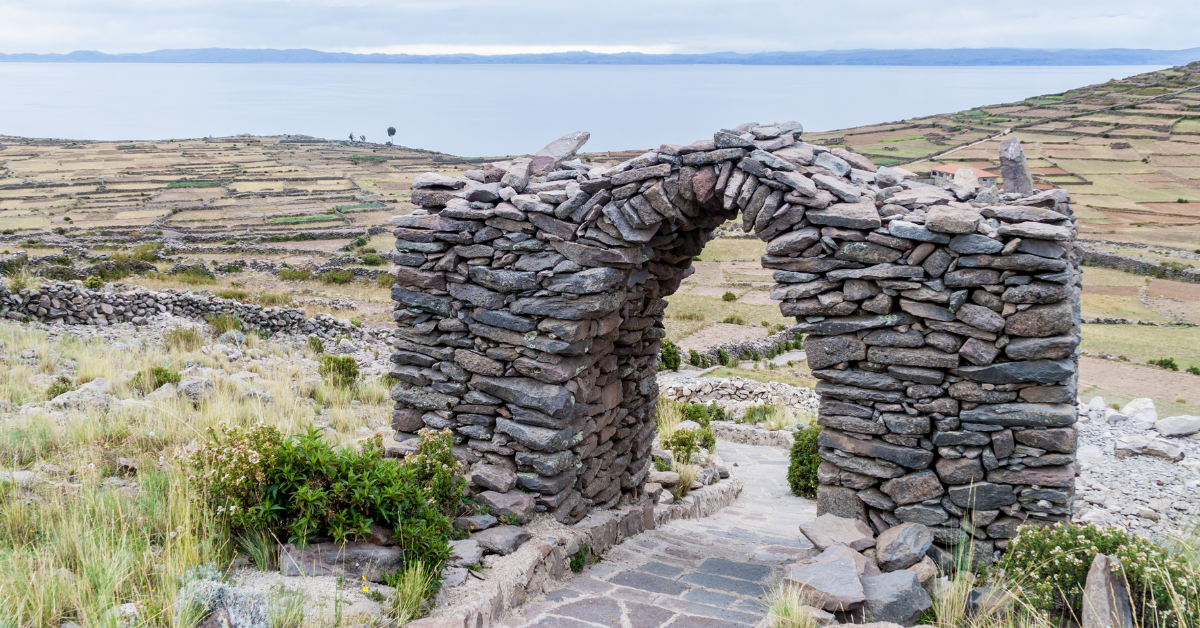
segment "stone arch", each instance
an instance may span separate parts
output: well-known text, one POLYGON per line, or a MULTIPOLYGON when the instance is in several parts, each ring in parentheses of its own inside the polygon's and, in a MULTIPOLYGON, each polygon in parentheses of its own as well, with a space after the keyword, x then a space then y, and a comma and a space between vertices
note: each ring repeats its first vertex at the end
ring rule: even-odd
MULTIPOLYGON (((567 135, 531 157, 490 164, 455 179, 427 172, 413 182, 414 215, 395 217, 395 351, 394 424, 402 441, 422 427, 453 430, 460 454, 471 463, 516 469, 516 487, 479 474, 477 498, 499 509, 546 510, 565 523, 579 520, 592 509, 639 498, 649 471, 665 298, 676 291, 715 228, 740 214, 744 226, 769 244, 761 263, 773 270, 783 315, 796 317, 821 398, 821 511, 862 519, 880 528, 911 520, 931 525, 943 543, 960 541, 965 510, 978 509, 976 540, 1004 539, 1024 517, 1069 518, 1072 500, 1079 275, 1069 197, 1059 189, 1030 195, 980 188, 965 172, 946 188, 916 182, 905 170, 878 168, 862 155, 805 143, 799 122, 743 125, 687 146, 666 145, 613 167, 590 167, 573 158, 588 134, 567 135)), ((1018 144, 1014 158, 1013 172, 1027 172, 1018 144)))

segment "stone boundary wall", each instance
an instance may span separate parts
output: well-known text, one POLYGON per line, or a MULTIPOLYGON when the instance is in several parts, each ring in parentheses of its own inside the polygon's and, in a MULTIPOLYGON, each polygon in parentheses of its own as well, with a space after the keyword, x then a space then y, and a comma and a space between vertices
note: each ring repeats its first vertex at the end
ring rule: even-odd
POLYGON ((189 291, 135 289, 123 291, 94 291, 75 284, 49 283, 35 289, 23 289, 15 293, 0 286, 0 316, 12 320, 35 319, 45 322, 73 325, 104 325, 121 322, 145 324, 151 316, 165 314, 201 320, 211 314, 231 313, 243 324, 243 331, 262 331, 306 336, 313 334, 329 341, 344 335, 356 340, 386 340, 395 334, 394 330, 359 327, 346 320, 323 314, 308 318, 302 308, 266 307, 189 291))
POLYGON ((1077 248, 1082 252, 1082 265, 1113 269, 1134 274, 1190 283, 1200 283, 1200 269, 1185 267, 1180 268, 1168 266, 1159 261, 1125 256, 1119 254, 1104 251, 1077 244, 1077 248))
MULTIPOLYGON (((719 365, 719 351, 723 349, 730 356, 736 358, 746 356, 755 351, 761 356, 778 347, 786 341, 791 341, 795 339, 795 333, 786 330, 763 338, 736 340, 712 346, 699 353, 708 359, 711 365, 719 365)), ((689 358, 689 353, 681 349, 681 359, 686 363, 689 358)))
POLYGON ((747 406, 783 404, 798 412, 816 415, 820 399, 812 389, 793 386, 779 382, 760 382, 737 377, 725 378, 700 377, 696 378, 672 377, 659 379, 660 395, 674 401, 706 404, 715 403, 724 410, 730 418, 741 418, 747 406))
POLYGON ((1003 517, 999 531, 1030 516, 1047 522, 1070 519, 1074 492, 1075 410, 1080 280, 1069 194, 1061 189, 1035 193, 1028 164, 1015 137, 1000 144, 1006 192, 982 187, 965 170, 946 189, 914 181, 907 171, 877 166, 861 155, 802 142, 799 122, 742 125, 686 146, 666 145, 612 167, 571 160, 588 135, 572 133, 531 156, 488 164, 456 178, 428 173, 414 179, 412 201, 421 210, 392 219, 398 255, 394 255, 396 340, 393 425, 404 439, 423 427, 453 429, 458 443, 483 454, 486 464, 519 469, 519 488, 537 495, 537 505, 562 522, 576 522, 595 509, 638 499, 649 472, 664 308, 717 226, 737 216, 769 246, 761 264, 775 271, 774 297, 785 316, 794 316, 818 384, 822 469, 818 511, 862 519, 881 529, 909 520, 931 525, 940 543, 956 546, 973 537, 981 555, 998 546, 982 527, 1003 517))

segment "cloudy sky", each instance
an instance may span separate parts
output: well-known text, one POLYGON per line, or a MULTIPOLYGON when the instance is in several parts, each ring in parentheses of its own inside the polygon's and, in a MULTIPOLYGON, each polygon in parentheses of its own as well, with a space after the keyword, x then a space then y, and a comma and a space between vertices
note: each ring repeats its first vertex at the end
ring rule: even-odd
POLYGON ((66 53, 71 51, 142 52, 167 48, 310 48, 328 51, 433 53, 472 52, 481 54, 583 50, 599 52, 638 51, 654 53, 735 51, 744 52, 874 48, 1018 47, 1027 48, 1143 48, 1176 49, 1200 46, 1200 3, 1195 0, 1010 0, 1000 3, 949 0, 902 2, 889 0, 600 0, 592 2, 529 0, 0 0, 0 52, 66 53))

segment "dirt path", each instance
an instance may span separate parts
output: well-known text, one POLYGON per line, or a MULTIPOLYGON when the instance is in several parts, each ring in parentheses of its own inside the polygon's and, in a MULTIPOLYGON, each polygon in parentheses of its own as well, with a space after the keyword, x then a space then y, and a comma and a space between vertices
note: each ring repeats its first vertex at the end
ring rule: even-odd
POLYGON ((778 576, 781 567, 810 552, 811 543, 799 533, 799 523, 816 517, 816 503, 791 495, 786 484, 787 451, 719 441, 718 449, 723 460, 732 467, 732 476, 745 486, 736 502, 706 519, 678 520, 632 538, 611 549, 600 563, 594 564, 561 588, 526 604, 503 625, 513 628, 743 628, 758 625, 766 614, 760 599, 778 576))
POLYGON ((1199 381, 1195 375, 1171 372, 1162 369, 1088 357, 1080 357, 1079 387, 1081 391, 1092 385, 1109 390, 1135 395, 1139 397, 1159 397, 1172 400, 1179 395, 1195 396, 1199 381))

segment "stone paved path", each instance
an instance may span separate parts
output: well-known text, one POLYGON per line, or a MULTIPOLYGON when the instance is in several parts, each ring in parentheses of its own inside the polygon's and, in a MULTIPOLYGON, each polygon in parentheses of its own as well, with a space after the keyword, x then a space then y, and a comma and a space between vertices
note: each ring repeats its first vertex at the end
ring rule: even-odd
POLYGON ((628 540, 610 550, 601 562, 590 566, 560 589, 528 602, 503 624, 512 628, 660 628, 742 628, 759 624, 766 612, 759 599, 781 576, 780 567, 813 547, 799 532, 798 523, 816 517, 816 503, 791 495, 786 484, 787 455, 784 450, 719 441, 718 452, 744 487, 736 503, 705 519, 674 521, 628 540))

